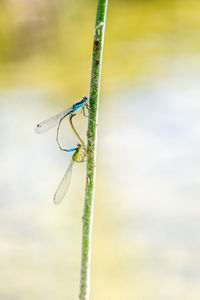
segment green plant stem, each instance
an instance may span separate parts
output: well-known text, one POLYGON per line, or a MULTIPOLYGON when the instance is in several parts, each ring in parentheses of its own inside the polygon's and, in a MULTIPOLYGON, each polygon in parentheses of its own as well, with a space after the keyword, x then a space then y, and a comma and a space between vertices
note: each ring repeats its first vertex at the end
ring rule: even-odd
POLYGON ((80 300, 89 300, 90 273, 91 251, 91 236, 92 230, 93 212, 93 208, 95 188, 96 164, 97 131, 98 111, 101 69, 104 38, 105 25, 107 8, 108 0, 98 0, 96 19, 94 34, 93 50, 92 63, 91 78, 90 89, 90 106, 88 124, 88 132, 87 136, 88 140, 87 151, 87 171, 86 180, 85 197, 83 217, 82 242, 81 276, 80 277, 80 292, 79 296, 80 300))

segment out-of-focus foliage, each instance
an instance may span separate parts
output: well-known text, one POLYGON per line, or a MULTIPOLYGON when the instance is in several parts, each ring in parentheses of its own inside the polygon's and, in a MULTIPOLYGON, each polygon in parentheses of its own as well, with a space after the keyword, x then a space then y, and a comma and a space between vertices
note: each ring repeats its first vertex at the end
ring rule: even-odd
MULTIPOLYGON (((200 300, 199 235, 199 117, 200 113, 199 62, 200 1, 192 0, 109 0, 102 75, 97 172, 97 184, 95 200, 91 279, 91 298, 97 300, 103 299, 150 300, 200 300), (101 104, 108 98, 110 103, 101 104)), ((34 125, 70 105, 88 92, 90 78, 92 45, 96 8, 96 0, 0 0, 0 83, 2 88, 8 87, 0 96, 1 114, 0 119, 2 131, 0 191, 1 197, 0 261, 1 271, 0 299, 30 300, 41 299, 77 299, 79 286, 81 230, 81 220, 85 179, 84 166, 75 166, 70 190, 62 206, 55 208, 52 202, 52 197, 67 167, 71 155, 58 150, 55 140, 56 129, 52 129, 44 136, 34 134, 34 125), (63 104, 49 99, 66 99, 63 104)), ((77 142, 65 120, 63 127, 63 145, 72 146, 77 142)), ((75 126, 85 140, 86 118, 76 117, 75 126)))
MULTIPOLYGON (((90 76, 93 30, 96 7, 96 3, 89 1, 38 0, 26 1, 5 0, 0 2, 0 61, 2 70, 0 80, 2 85, 13 84, 41 86, 50 86, 61 93, 74 93, 77 89, 77 96, 85 92, 85 87, 89 85, 90 76)), ((114 87, 127 82, 136 75, 153 74, 162 71, 162 57, 168 55, 184 54, 200 50, 199 36, 200 22, 199 14, 200 2, 193 0, 177 0, 175 1, 117 1, 109 2, 104 55, 103 72, 104 86, 114 87)))

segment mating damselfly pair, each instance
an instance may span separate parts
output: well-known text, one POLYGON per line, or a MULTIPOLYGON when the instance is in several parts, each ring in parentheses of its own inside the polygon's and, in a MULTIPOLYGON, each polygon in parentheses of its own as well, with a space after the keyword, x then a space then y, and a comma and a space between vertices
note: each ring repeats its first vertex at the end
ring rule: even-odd
POLYGON ((55 194, 53 199, 55 204, 59 204, 63 199, 68 190, 70 184, 72 173, 72 169, 74 162, 81 163, 86 161, 87 159, 87 152, 86 147, 83 141, 77 132, 72 122, 72 118, 76 115, 75 113, 80 107, 82 110, 82 112, 85 117, 85 109, 89 110, 88 99, 87 97, 83 97, 83 99, 78 102, 77 102, 67 109, 57 115, 54 116, 38 124, 37 124, 35 129, 37 133, 42 133, 52 128, 58 124, 56 140, 61 150, 64 151, 70 152, 75 151, 73 155, 70 163, 61 182, 58 187, 55 194), (68 116, 69 114, 69 120, 71 127, 73 131, 77 137, 80 143, 78 143, 76 147, 68 149, 66 148, 62 148, 59 142, 59 132, 60 126, 64 118, 68 116))

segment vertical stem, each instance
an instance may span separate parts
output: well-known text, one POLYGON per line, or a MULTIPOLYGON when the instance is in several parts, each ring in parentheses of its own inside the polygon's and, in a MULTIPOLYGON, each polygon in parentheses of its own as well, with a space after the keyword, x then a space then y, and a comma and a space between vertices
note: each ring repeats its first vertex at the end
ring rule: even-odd
POLYGON ((97 131, 98 111, 98 107, 100 84, 101 69, 104 38, 105 25, 107 8, 108 0, 98 0, 96 19, 94 34, 93 50, 92 63, 91 78, 90 91, 90 105, 88 125, 88 144, 87 151, 88 155, 87 160, 87 173, 86 180, 85 197, 83 217, 82 242, 81 276, 80 279, 80 292, 79 296, 80 300, 89 300, 90 271, 91 253, 91 235, 92 231, 93 211, 93 207, 95 188, 96 164, 97 131))

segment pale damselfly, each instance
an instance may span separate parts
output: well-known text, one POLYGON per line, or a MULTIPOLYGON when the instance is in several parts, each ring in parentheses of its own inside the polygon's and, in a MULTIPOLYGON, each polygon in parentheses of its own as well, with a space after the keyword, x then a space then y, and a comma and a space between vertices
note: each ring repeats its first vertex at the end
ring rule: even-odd
POLYGON ((57 189, 53 199, 54 203, 57 205, 62 201, 67 192, 71 181, 72 173, 72 168, 75 162, 79 163, 86 162, 87 158, 87 152, 86 147, 83 141, 75 129, 73 123, 72 124, 72 119, 75 115, 76 114, 72 114, 69 119, 72 129, 78 138, 81 143, 77 144, 77 147, 69 150, 61 147, 58 140, 58 134, 60 123, 62 122, 62 118, 60 121, 58 126, 57 135, 57 141, 59 146, 61 150, 68 151, 75 151, 75 152, 72 157, 71 161, 64 175, 64 176, 57 189))

